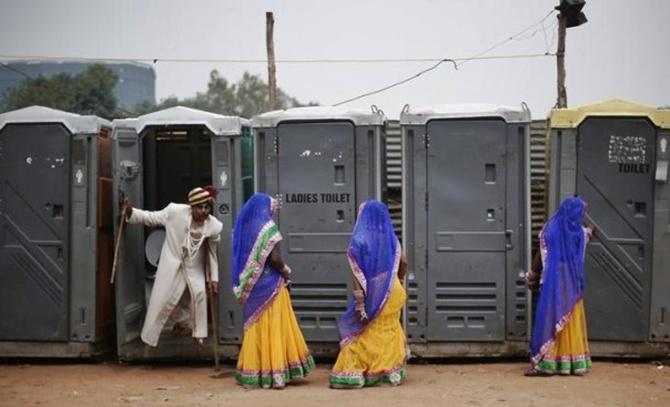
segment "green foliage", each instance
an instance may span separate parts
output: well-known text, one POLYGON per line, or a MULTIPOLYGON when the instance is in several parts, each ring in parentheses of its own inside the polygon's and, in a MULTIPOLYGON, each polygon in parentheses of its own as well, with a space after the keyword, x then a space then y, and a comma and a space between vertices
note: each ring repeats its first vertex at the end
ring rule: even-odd
MULTIPOLYGON (((143 103, 135 106, 133 114, 139 115, 180 105, 220 114, 240 116, 249 118, 268 110, 268 102, 269 98, 268 85, 259 76, 245 72, 240 80, 235 84, 231 84, 215 70, 211 70, 206 92, 198 92, 194 97, 182 99, 181 100, 173 96, 163 100, 158 104, 143 103)), ((295 98, 289 96, 279 88, 277 94, 277 109, 283 109, 293 107, 318 105, 313 102, 302 104, 295 98)))
POLYGON ((95 115, 106 118, 113 118, 117 111, 117 100, 113 92, 118 78, 117 74, 109 68, 102 64, 94 64, 78 75, 59 74, 46 78, 41 76, 36 78, 28 78, 18 85, 9 89, 6 95, 4 105, 2 110, 7 111, 18 109, 34 105, 39 105, 74 113, 95 115))
POLYGON ((75 89, 76 93, 76 100, 74 108, 70 111, 80 113, 93 114, 102 117, 114 117, 117 107, 117 100, 114 94, 114 89, 119 77, 109 68, 100 64, 96 64, 91 66, 83 72, 75 77, 76 83, 75 89))
MULTIPOLYGON (((91 114, 110 119, 136 116, 180 105, 220 114, 240 116, 249 118, 268 110, 268 85, 259 76, 245 72, 237 83, 232 84, 215 70, 211 71, 206 91, 197 93, 193 97, 182 99, 172 96, 163 100, 158 104, 144 102, 137 105, 129 112, 117 107, 117 101, 113 91, 118 79, 116 73, 102 64, 94 64, 76 76, 65 74, 58 74, 49 78, 41 77, 27 79, 7 92, 2 111, 9 111, 35 105, 40 105, 79 114, 91 114)), ((277 109, 304 106, 297 99, 289 96, 283 90, 277 89, 277 109)), ((313 106, 318 104, 311 102, 306 106, 313 106)))

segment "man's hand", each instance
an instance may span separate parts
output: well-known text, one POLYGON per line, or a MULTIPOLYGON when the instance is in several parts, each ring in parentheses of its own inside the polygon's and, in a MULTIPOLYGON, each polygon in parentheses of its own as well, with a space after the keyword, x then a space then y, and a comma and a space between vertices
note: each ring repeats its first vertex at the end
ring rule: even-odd
POLYGON ((126 219, 129 219, 132 213, 132 209, 133 209, 128 197, 124 197, 124 198, 120 200, 119 205, 120 213, 122 213, 125 207, 126 219))
POLYGON ((218 289, 219 291, 218 285, 218 281, 211 281, 207 284, 209 284, 210 293, 211 291, 214 295, 218 295, 218 289))

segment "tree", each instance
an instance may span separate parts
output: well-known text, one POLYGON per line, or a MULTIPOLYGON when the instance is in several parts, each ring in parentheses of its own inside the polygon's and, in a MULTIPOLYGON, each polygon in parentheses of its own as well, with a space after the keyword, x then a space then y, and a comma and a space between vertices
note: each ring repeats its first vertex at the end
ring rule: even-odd
POLYGON ((76 112, 82 114, 93 114, 102 117, 112 118, 116 115, 117 105, 117 99, 113 92, 119 76, 109 68, 100 64, 96 64, 91 66, 83 72, 75 77, 75 104, 70 111, 76 112))
MULTIPOLYGON (((180 105, 220 114, 240 116, 248 118, 268 110, 267 108, 269 95, 267 83, 262 80, 260 76, 245 72, 240 80, 235 84, 230 84, 227 79, 221 76, 217 70, 211 70, 206 92, 199 92, 193 97, 180 100, 173 96, 163 100, 158 104, 143 103, 136 106, 133 113, 139 115, 180 105)), ((277 104, 280 109, 303 106, 316 106, 315 102, 310 102, 306 105, 301 103, 295 98, 288 95, 282 90, 278 88, 277 104)))
MULTIPOLYGON (((49 78, 41 77, 27 79, 7 92, 4 105, 0 106, 4 112, 34 105, 39 105, 81 114, 91 114, 110 119, 122 117, 135 116, 180 105, 220 114, 240 116, 248 118, 266 111, 268 102, 268 86, 259 76, 245 72, 242 77, 236 84, 232 84, 216 70, 211 70, 206 92, 197 92, 194 97, 182 99, 172 96, 163 100, 158 104, 144 102, 137 105, 130 112, 117 108, 117 100, 113 92, 119 76, 103 64, 93 64, 79 75, 58 74, 49 78)), ((277 104, 280 109, 303 106, 297 99, 278 89, 277 104)), ((317 105, 313 101, 308 106, 317 105)))
POLYGON ((114 71, 102 64, 94 64, 78 75, 58 74, 48 78, 42 76, 35 78, 28 78, 18 85, 9 89, 6 95, 3 111, 13 110, 35 105, 40 105, 79 114, 91 114, 106 118, 112 118, 117 116, 117 100, 113 92, 118 79, 117 75, 114 71))

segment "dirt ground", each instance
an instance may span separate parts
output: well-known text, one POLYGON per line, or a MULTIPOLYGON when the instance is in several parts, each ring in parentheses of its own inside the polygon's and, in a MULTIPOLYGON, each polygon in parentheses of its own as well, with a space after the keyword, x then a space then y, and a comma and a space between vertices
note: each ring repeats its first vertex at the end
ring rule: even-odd
POLYGON ((592 371, 585 377, 526 378, 522 375, 527 365, 521 362, 489 363, 446 362, 442 364, 412 364, 408 366, 408 380, 398 387, 383 386, 358 390, 332 390, 327 387, 330 364, 320 364, 305 382, 290 385, 283 390, 244 389, 234 383, 234 365, 225 364, 219 377, 214 377, 212 368, 205 365, 124 365, 111 362, 50 364, 21 361, 0 361, 0 406, 7 406, 190 406, 283 406, 314 405, 322 407, 337 406, 474 406, 670 406, 670 367, 657 362, 632 363, 596 361, 592 371))

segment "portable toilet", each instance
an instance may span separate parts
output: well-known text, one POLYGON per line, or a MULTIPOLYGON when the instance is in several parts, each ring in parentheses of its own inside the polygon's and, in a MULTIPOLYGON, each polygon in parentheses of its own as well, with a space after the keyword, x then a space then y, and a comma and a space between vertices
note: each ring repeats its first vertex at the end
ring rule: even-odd
MULTIPOLYGON (((234 216, 253 189, 252 150, 251 128, 248 120, 237 117, 225 116, 184 107, 175 107, 130 119, 113 120, 113 137, 114 203, 124 197, 128 197, 133 207, 149 210, 160 210, 170 202, 185 203, 189 191, 196 186, 213 185, 220 191, 211 213, 223 223, 223 229, 218 247, 219 279, 222 289, 219 299, 229 286, 225 276, 230 274, 230 256, 231 232, 234 216)), ((212 357, 212 326, 211 322, 209 339, 204 347, 195 346, 190 336, 172 335, 170 320, 166 325, 156 348, 145 346, 139 338, 153 282, 158 258, 164 237, 163 229, 148 229, 135 225, 128 225, 123 232, 116 274, 115 294, 116 302, 118 356, 122 359, 192 359, 212 357)), ((219 325, 223 326, 226 314, 217 299, 219 325)), ((114 204, 116 228, 120 217, 118 205, 114 204)), ((223 347, 220 352, 225 356, 227 351, 223 347)))
POLYGON ((413 109, 406 106, 400 117, 403 150, 403 243, 408 263, 407 281, 408 301, 405 319, 408 340, 414 352, 422 356, 476 356, 521 355, 527 351, 528 331, 528 299, 524 279, 530 258, 529 161, 529 136, 530 114, 526 107, 518 108, 486 104, 459 104, 413 109))
POLYGON ((114 322, 112 289, 109 284, 112 246, 111 175, 111 123, 95 116, 83 116, 39 106, 35 106, 0 114, 0 240, 0 356, 86 357, 112 350, 114 322))
MULTIPOLYGON (((323 352, 336 352, 339 339, 337 320, 346 310, 352 282, 346 251, 356 219, 358 205, 368 199, 382 199, 384 185, 384 124, 386 119, 381 111, 363 111, 332 107, 304 107, 266 113, 252 118, 255 154, 255 190, 277 197, 279 202, 275 219, 283 236, 280 246, 283 259, 293 270, 291 296, 294 310, 302 330, 314 353, 321 353, 317 343, 324 343, 323 352)), ((225 332, 233 339, 242 335, 241 317, 237 324, 225 332)))
POLYGON ((578 194, 588 204, 585 221, 596 226, 596 234, 588 245, 585 262, 585 290, 584 299, 591 353, 600 356, 636 355, 641 356, 667 355, 670 341, 670 242, 670 187, 668 183, 668 171, 670 132, 670 110, 657 109, 618 99, 569 109, 554 109, 550 115, 549 146, 550 150, 549 215, 555 212, 564 198, 578 194))

